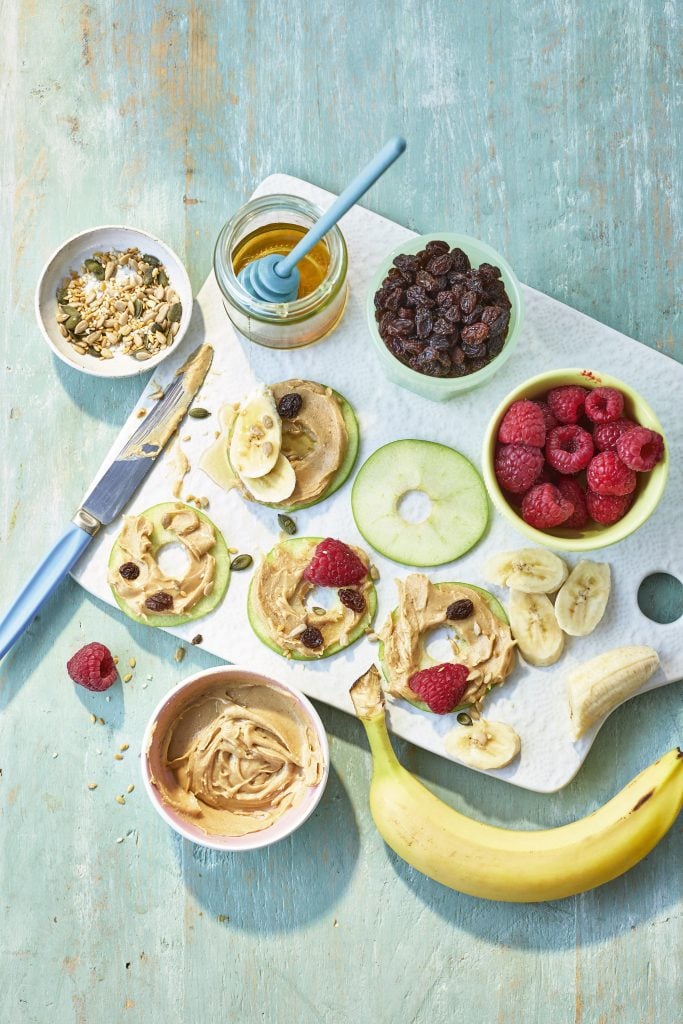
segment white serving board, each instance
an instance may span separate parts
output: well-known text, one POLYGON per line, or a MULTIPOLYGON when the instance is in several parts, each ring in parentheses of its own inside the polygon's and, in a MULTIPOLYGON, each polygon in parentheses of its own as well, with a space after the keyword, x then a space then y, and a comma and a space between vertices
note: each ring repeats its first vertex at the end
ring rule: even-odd
MULTIPOLYGON (((397 438, 413 437, 442 442, 463 452, 479 466, 484 429, 495 407, 513 387, 540 371, 564 367, 584 367, 613 374, 634 385, 660 416, 672 451, 682 451, 681 419, 677 405, 683 392, 683 366, 533 289, 525 287, 526 321, 516 353, 487 386, 446 403, 433 403, 391 384, 383 377, 368 336, 365 307, 368 282, 383 256, 414 233, 357 205, 341 222, 349 253, 350 298, 342 323, 330 337, 314 347, 285 352, 259 347, 236 335, 227 317, 212 273, 197 296, 190 329, 181 346, 154 375, 160 383, 170 379, 189 351, 204 340, 215 346, 214 364, 195 403, 216 413, 221 405, 241 399, 258 381, 273 382, 295 376, 316 380, 338 389, 355 408, 362 433, 358 467, 377 447, 397 438)), ((570 782, 585 758, 598 729, 572 744, 563 681, 568 669, 609 648, 628 643, 651 643, 660 653, 661 667, 641 692, 678 680, 683 674, 683 632, 680 622, 662 626, 644 618, 635 600, 640 582, 652 572, 665 570, 683 578, 683 554, 671 524, 680 521, 683 487, 674 461, 665 496, 648 523, 622 543, 593 556, 611 563, 614 590, 604 619, 592 637, 570 640, 558 664, 542 670, 520 662, 512 677, 487 700, 485 717, 510 723, 522 737, 521 755, 512 765, 489 774, 537 792, 553 792, 570 782)), ((291 682, 310 696, 352 713, 348 687, 376 658, 377 646, 365 638, 341 654, 311 665, 286 661, 261 644, 247 623, 246 598, 250 572, 233 573, 226 599, 212 615, 170 632, 187 641, 201 631, 204 648, 224 659, 291 682)), ((202 420, 187 419, 180 432, 192 467, 182 492, 209 497, 208 512, 232 546, 257 558, 279 540, 275 511, 245 502, 236 491, 223 492, 199 468, 200 455, 214 439, 216 416, 202 420)), ((434 581, 460 580, 486 587, 481 569, 487 553, 523 546, 525 540, 492 508, 490 527, 482 542, 454 564, 429 572, 434 581)), ((355 526, 350 507, 352 477, 328 501, 296 514, 299 535, 334 536, 367 547, 355 526)), ((443 736, 456 725, 453 716, 436 717, 401 702, 390 702, 390 721, 393 732, 444 757, 443 736)), ((116 608, 107 583, 107 561, 119 524, 104 529, 72 573, 77 581, 96 596, 116 608)), ((173 464, 170 450, 160 459, 127 510, 132 514, 172 498, 173 464)), ((405 577, 411 570, 372 552, 379 571, 377 625, 381 624, 396 601, 395 577, 405 577)), ((286 193, 300 195, 326 208, 334 197, 303 180, 277 174, 266 179, 254 194, 286 193)), ((134 409, 102 466, 101 474, 139 422, 134 409)), ((149 385, 137 407, 152 408, 149 385)), ((504 600, 504 592, 491 588, 504 600)))

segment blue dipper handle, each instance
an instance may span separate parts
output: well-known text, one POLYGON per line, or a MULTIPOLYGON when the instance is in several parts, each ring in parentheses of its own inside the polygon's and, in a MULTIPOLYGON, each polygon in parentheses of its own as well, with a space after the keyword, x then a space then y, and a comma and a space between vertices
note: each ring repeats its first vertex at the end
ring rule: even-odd
POLYGON ((406 149, 406 141, 402 136, 396 136, 385 145, 348 186, 288 255, 274 265, 273 270, 280 277, 288 277, 297 264, 338 221, 369 189, 406 149))

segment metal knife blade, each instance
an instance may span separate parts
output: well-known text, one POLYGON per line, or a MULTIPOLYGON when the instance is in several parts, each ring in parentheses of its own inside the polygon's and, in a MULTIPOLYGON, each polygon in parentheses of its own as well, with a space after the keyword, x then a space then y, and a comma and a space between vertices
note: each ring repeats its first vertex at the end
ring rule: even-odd
POLYGON ((204 380, 213 359, 213 348, 206 343, 194 352, 180 369, 153 410, 124 445, 116 458, 83 501, 73 521, 90 533, 96 532, 99 526, 111 523, 121 512, 154 465, 155 461, 180 423, 204 380))

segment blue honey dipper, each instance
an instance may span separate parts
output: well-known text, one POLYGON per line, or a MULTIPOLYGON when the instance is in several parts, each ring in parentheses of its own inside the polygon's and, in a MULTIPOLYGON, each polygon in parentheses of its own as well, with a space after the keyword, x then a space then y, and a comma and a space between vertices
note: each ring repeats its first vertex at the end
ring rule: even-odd
POLYGON ((329 208, 302 238, 285 258, 280 254, 271 254, 250 263, 238 273, 238 280, 249 294, 258 300, 275 303, 291 303, 297 298, 300 280, 300 275, 297 264, 365 193, 406 149, 406 140, 397 135, 387 143, 347 187, 329 208))

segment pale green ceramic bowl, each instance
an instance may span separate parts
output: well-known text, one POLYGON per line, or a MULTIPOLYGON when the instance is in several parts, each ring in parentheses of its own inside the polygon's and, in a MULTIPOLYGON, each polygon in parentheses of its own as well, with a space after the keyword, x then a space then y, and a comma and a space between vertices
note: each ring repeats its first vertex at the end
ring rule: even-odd
POLYGON ((519 338, 523 320, 523 301, 520 285, 509 263, 491 246, 470 236, 448 232, 438 232, 409 238, 386 256, 373 275, 368 290, 366 307, 369 330, 379 362, 389 380, 415 393, 434 401, 445 401, 485 384, 506 362, 512 354, 519 338), (393 264, 394 257, 404 253, 417 254, 431 240, 444 240, 451 248, 459 247, 466 253, 474 268, 485 262, 498 267, 511 305, 511 315, 505 344, 500 353, 482 369, 466 376, 437 378, 422 374, 401 363, 387 348, 379 333, 375 315, 374 296, 393 264))
POLYGON ((559 369, 540 374, 522 383, 502 401, 492 416, 485 435, 482 456, 483 476, 490 496, 497 510, 523 535, 532 542, 561 551, 582 552, 605 547, 623 540, 644 524, 654 511, 664 492, 668 471, 669 452, 666 440, 663 460, 650 472, 637 474, 636 496, 633 505, 624 518, 610 527, 590 522, 582 531, 559 527, 544 532, 528 525, 508 501, 498 484, 494 470, 494 458, 497 434, 503 416, 513 402, 522 399, 541 399, 551 388, 572 384, 592 389, 601 386, 609 386, 621 391, 625 399, 624 416, 665 436, 661 424, 651 408, 634 389, 622 381, 598 371, 575 369, 559 369))

